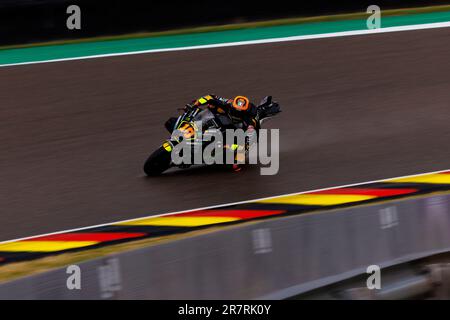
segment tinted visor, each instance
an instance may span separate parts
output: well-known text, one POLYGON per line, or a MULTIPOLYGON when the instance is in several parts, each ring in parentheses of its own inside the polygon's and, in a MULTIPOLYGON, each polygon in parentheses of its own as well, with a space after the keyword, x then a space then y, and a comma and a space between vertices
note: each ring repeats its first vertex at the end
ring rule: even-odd
POLYGON ((243 111, 247 110, 249 106, 249 100, 245 97, 241 96, 238 96, 234 99, 233 103, 233 107, 238 110, 243 111))

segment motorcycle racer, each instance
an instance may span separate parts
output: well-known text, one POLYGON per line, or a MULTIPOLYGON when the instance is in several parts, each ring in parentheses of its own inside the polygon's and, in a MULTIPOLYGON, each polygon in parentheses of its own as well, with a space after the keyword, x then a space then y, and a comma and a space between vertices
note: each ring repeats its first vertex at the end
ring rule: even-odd
MULTIPOLYGON (((222 128, 226 129, 230 128, 235 129, 242 129, 245 131, 253 132, 259 129, 260 125, 256 117, 257 115, 257 107, 245 96, 241 96, 239 95, 232 99, 221 97, 213 94, 209 94, 192 101, 190 104, 186 105, 186 107, 191 107, 193 106, 198 107, 203 106, 208 108, 215 114, 216 118, 220 123, 222 128)), ((168 131, 172 133, 177 118, 173 117, 167 121, 165 125, 168 131)), ((237 164, 233 164, 231 168, 235 171, 240 171, 242 167, 237 164)), ((231 148, 227 144, 224 148, 231 148)), ((249 147, 247 145, 241 147, 249 147)))
MULTIPOLYGON (((259 123, 256 118, 257 114, 257 109, 255 105, 249 101, 248 97, 242 96, 237 96, 232 99, 225 98, 211 94, 209 94, 192 101, 187 107, 196 106, 204 106, 210 109, 214 113, 221 123, 224 128, 240 128, 244 130, 251 129, 259 129, 259 123)), ((177 118, 173 117, 167 121, 165 126, 169 132, 172 132, 177 118)))
POLYGON ((211 111, 217 114, 223 114, 227 116, 232 120, 234 125, 239 128, 246 129, 250 126, 257 127, 258 123, 256 119, 256 106, 250 102, 248 98, 244 96, 237 96, 233 99, 229 99, 221 97, 214 95, 206 95, 192 102, 197 106, 200 105, 207 105, 211 111))

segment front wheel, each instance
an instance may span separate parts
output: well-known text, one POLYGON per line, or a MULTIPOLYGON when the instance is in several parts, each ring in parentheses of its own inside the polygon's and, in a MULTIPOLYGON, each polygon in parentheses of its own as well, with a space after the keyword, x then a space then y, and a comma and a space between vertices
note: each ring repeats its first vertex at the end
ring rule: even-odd
POLYGON ((144 165, 144 172, 149 176, 156 176, 162 174, 166 170, 170 168, 171 160, 171 152, 169 152, 162 147, 160 147, 150 155, 144 165))

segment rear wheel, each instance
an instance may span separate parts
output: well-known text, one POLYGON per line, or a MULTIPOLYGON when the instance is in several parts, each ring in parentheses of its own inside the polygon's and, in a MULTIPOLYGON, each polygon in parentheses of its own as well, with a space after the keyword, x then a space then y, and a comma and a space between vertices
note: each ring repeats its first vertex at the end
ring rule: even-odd
POLYGON ((144 172, 149 176, 155 176, 159 175, 165 171, 165 170, 169 169, 171 161, 171 153, 166 150, 162 147, 160 147, 150 155, 144 165, 144 172))

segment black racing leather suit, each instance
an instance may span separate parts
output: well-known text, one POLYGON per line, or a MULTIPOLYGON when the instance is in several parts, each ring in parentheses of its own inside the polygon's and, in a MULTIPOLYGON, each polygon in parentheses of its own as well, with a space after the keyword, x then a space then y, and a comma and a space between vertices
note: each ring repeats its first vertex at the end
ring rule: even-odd
MULTIPOLYGON (((235 129, 239 128, 245 130, 252 126, 257 130, 259 129, 259 123, 256 118, 257 112, 256 106, 252 103, 250 103, 249 108, 243 112, 235 109, 232 104, 233 100, 211 94, 203 96, 198 99, 192 101, 190 105, 193 106, 206 106, 214 113, 216 117, 221 123, 223 129, 231 128, 235 129)), ((173 117, 168 120, 165 125, 168 131, 172 133, 177 118, 173 117)))
POLYGON ((258 121, 256 120, 257 110, 256 106, 254 104, 250 103, 248 110, 242 111, 237 110, 232 106, 233 99, 229 99, 210 94, 193 101, 193 104, 197 106, 200 105, 206 105, 214 114, 220 118, 221 115, 229 118, 232 122, 235 128, 241 128, 245 130, 250 126, 253 126, 256 130, 258 127, 258 121))

